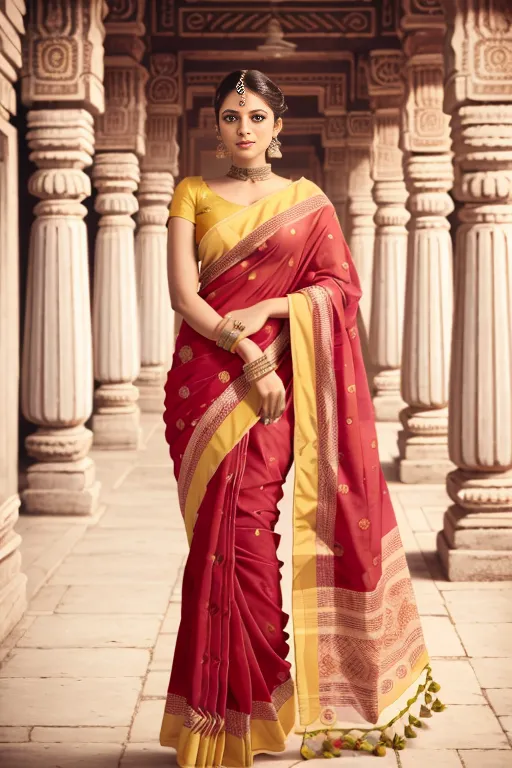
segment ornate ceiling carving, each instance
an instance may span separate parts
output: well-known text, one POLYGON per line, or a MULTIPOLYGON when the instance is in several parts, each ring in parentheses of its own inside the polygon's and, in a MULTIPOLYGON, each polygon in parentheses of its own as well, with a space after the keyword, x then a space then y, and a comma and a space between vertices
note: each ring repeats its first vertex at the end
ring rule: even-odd
MULTIPOLYGON (((264 35, 268 24, 273 16, 277 18, 287 36, 315 38, 331 38, 373 37, 379 34, 395 35, 398 21, 398 3, 394 0, 311 0, 275 0, 272 4, 267 0, 256 0, 249 4, 240 0, 151 0, 150 27, 152 35, 162 35, 176 34, 182 37, 225 38, 257 37, 264 35)), ((436 0, 410 0, 414 5, 427 8, 426 12, 431 12, 431 6, 436 4, 436 0)), ((136 0, 117 0, 121 8, 136 0)))

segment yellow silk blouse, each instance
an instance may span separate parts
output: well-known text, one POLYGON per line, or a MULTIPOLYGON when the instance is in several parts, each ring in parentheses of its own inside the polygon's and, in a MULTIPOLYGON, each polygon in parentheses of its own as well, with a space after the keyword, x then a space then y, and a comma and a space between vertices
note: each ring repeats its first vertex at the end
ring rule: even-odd
POLYGON ((201 176, 190 176, 185 178, 176 186, 169 210, 169 217, 176 216, 187 219, 196 225, 195 238, 197 245, 211 227, 229 215, 245 207, 228 201, 218 195, 206 184, 201 176))

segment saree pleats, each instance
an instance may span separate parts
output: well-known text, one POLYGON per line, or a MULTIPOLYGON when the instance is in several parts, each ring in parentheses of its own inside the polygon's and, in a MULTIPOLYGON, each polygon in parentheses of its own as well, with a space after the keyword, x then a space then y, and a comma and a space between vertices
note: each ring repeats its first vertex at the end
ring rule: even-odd
MULTIPOLYGON (((439 685, 433 681, 405 553, 379 459, 374 417, 357 328, 360 284, 332 204, 317 186, 304 179, 265 201, 229 216, 203 235, 199 248, 204 266, 200 276, 200 296, 222 315, 278 295, 288 297, 289 318, 270 318, 252 338, 276 365, 286 393, 286 409, 278 421, 266 427, 259 419, 260 398, 256 386, 245 381, 242 359, 218 347, 182 322, 167 383, 164 420, 190 549, 183 577, 181 618, 160 737, 161 744, 176 748, 179 766, 250 766, 258 752, 281 752, 295 723, 295 694, 304 738, 302 757, 331 756, 343 745, 383 753, 392 726, 408 713, 407 738, 419 720, 409 711, 421 692, 426 696, 420 717, 445 708, 439 700, 427 707, 439 685), (297 681, 291 678, 280 583, 279 536, 274 532, 284 480, 293 462, 295 466, 293 509, 293 624, 297 681), (411 688, 426 669, 425 681, 411 697, 411 688), (378 733, 373 741, 365 738, 372 730, 378 733)), ((392 744, 399 750, 404 739, 396 731, 392 744)))
POLYGON ((195 518, 190 552, 184 572, 182 613, 160 738, 161 744, 175 747, 180 766, 249 766, 258 752, 282 752, 285 748, 285 739, 295 723, 295 693, 288 660, 288 635, 284 630, 289 617, 283 612, 280 586, 282 561, 277 558, 279 536, 274 530, 278 515, 277 505, 283 494, 282 485, 291 465, 294 415, 292 393, 291 358, 289 351, 281 357, 279 369, 287 394, 287 407, 280 421, 268 428, 259 421, 230 450, 209 482, 195 518))

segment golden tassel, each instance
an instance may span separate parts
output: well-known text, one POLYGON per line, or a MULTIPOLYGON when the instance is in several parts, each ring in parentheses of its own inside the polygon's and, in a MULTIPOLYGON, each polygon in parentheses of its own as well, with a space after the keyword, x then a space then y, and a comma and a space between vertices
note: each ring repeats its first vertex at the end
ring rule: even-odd
POLYGON ((407 739, 417 738, 418 734, 413 727, 422 728, 423 724, 420 718, 432 718, 432 712, 443 712, 447 707, 437 698, 432 702, 432 693, 437 693, 441 688, 440 684, 432 680, 430 663, 425 668, 427 672, 425 683, 418 686, 416 694, 407 701, 406 707, 402 710, 384 726, 365 729, 351 728, 337 731, 337 728, 323 729, 304 733, 300 752, 303 759, 310 759, 318 757, 331 758, 341 754, 341 749, 359 750, 370 752, 376 756, 385 756, 387 747, 398 751, 405 748, 407 739), (404 735, 394 734, 393 738, 385 731, 407 713, 409 712, 409 722, 404 726, 404 735), (350 731, 357 730, 364 734, 379 731, 379 740, 375 745, 365 738, 351 736, 350 731), (315 751, 312 747, 305 743, 307 738, 313 737, 321 734, 326 735, 322 743, 321 748, 315 751), (419 718, 408 711, 424 691, 424 703, 420 705, 419 718), (333 739, 330 735, 333 731, 340 734, 339 737, 333 739), (432 703, 431 707, 427 706, 432 703))

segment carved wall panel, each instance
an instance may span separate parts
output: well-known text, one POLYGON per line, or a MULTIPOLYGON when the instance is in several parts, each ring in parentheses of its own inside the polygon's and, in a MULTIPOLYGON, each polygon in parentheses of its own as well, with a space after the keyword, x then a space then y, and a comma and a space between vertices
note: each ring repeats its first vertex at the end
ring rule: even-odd
MULTIPOLYGON (((280 9, 278 16, 280 23, 290 37, 296 38, 317 36, 328 37, 374 37, 377 30, 377 13, 375 8, 362 5, 358 8, 344 8, 337 5, 328 7, 317 6, 293 9, 280 9)), ((243 38, 265 33, 267 27, 272 18, 272 12, 268 9, 252 8, 241 2, 237 7, 186 7, 179 10, 178 28, 180 37, 230 37, 243 38)))
POLYGON ((445 28, 444 7, 446 0, 402 0, 402 7, 404 14, 401 21, 401 26, 403 30, 409 31, 418 30, 422 31, 426 30, 430 33, 436 28, 444 32, 445 28))
POLYGON ((445 102, 445 111, 450 112, 456 104, 468 99, 485 102, 508 100, 512 95, 512 14, 509 0, 449 0, 448 5, 454 9, 448 16, 447 32, 449 43, 447 62, 447 78, 445 102))
POLYGON ((403 93, 403 84, 401 80, 402 69, 404 60, 402 51, 386 50, 374 50, 370 52, 369 62, 368 81, 368 89, 370 97, 388 96, 395 96, 403 93))
POLYGON ((372 120, 372 116, 371 112, 363 112, 350 112, 347 116, 347 135, 353 144, 350 145, 355 146, 354 141, 360 139, 365 147, 371 139, 373 127, 372 120))
POLYGON ((22 78, 22 99, 27 104, 51 101, 55 102, 82 101, 85 107, 97 112, 103 109, 103 43, 104 30, 102 18, 106 9, 104 4, 87 0, 54 0, 50 3, 43 0, 33 0, 28 6, 27 23, 34 32, 24 40, 24 60, 22 78))
POLYGON ((105 21, 106 28, 108 34, 132 34, 138 36, 144 34, 145 30, 144 22, 145 4, 145 0, 108 0, 108 14, 105 21))
POLYGON ((145 151, 145 86, 148 75, 146 69, 127 56, 105 57, 105 88, 106 106, 105 113, 97 117, 96 128, 96 145, 99 150, 113 150, 120 149, 132 151, 139 155, 143 155, 145 151))
POLYGON ((175 33, 175 0, 151 0, 151 31, 153 35, 170 35, 175 33))
POLYGON ((170 171, 174 176, 178 175, 178 156, 179 148, 176 140, 177 128, 177 120, 182 111, 178 101, 178 65, 177 58, 171 54, 153 54, 150 58, 150 74, 146 89, 147 99, 146 144, 146 154, 143 165, 143 169, 157 171, 170 171))

